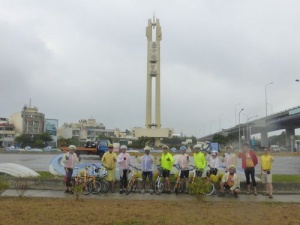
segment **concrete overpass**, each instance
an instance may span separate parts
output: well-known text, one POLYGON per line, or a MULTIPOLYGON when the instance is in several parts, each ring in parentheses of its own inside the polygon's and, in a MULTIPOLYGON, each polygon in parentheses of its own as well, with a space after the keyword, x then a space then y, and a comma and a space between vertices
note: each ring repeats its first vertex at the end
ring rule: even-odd
POLYGON ((200 138, 198 139, 202 141, 211 140, 214 135, 217 134, 227 135, 230 134, 234 135, 239 136, 239 129, 241 134, 241 141, 243 136, 244 137, 243 141, 250 141, 251 135, 256 134, 261 134, 261 146, 268 146, 268 132, 284 129, 286 130, 286 146, 291 146, 293 150, 294 144, 293 140, 295 135, 295 129, 300 128, 300 106, 292 108, 270 115, 267 117, 259 118, 255 120, 232 127, 200 138))

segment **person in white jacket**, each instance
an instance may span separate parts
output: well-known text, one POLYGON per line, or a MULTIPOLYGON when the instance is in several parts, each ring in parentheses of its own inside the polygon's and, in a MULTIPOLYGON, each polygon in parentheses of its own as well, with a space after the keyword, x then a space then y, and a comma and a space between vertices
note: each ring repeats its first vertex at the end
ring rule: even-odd
POLYGON ((224 197, 225 195, 225 194, 224 190, 226 189, 230 191, 230 193, 232 193, 234 197, 238 197, 238 195, 240 192, 240 181, 238 176, 236 173, 236 167, 235 165, 231 165, 230 167, 229 165, 229 171, 224 174, 220 183, 220 190, 219 197, 224 197))
POLYGON ((119 167, 120 179, 120 194, 123 194, 124 191, 127 186, 129 170, 130 158, 130 154, 126 153, 127 149, 127 147, 126 145, 122 145, 120 148, 121 153, 119 154, 117 158, 117 162, 119 167))
POLYGON ((136 159, 140 164, 141 162, 142 176, 142 188, 141 193, 144 194, 145 192, 146 180, 148 176, 150 188, 150 194, 154 193, 153 192, 153 170, 153 165, 155 161, 155 157, 150 154, 151 148, 148 146, 147 145, 144 149, 145 154, 141 157, 136 159))
POLYGON ((79 157, 77 155, 74 151, 76 150, 76 146, 72 145, 71 145, 67 148, 70 150, 66 153, 65 153, 62 159, 62 163, 64 166, 64 167, 66 174, 66 188, 65 193, 73 193, 71 189, 71 180, 73 172, 73 170, 75 166, 79 161, 79 157))

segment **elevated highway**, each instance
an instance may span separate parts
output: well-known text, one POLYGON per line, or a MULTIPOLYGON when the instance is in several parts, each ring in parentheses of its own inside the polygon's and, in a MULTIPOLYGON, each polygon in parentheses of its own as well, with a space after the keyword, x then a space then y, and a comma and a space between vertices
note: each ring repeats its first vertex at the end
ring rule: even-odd
POLYGON ((219 134, 226 135, 231 134, 238 137, 240 130, 241 136, 241 140, 246 141, 250 141, 251 135, 256 134, 261 134, 261 146, 268 146, 268 132, 284 129, 286 130, 286 146, 291 146, 292 150, 294 147, 294 143, 295 129, 300 128, 300 106, 296 107, 292 108, 270 115, 267 117, 259 118, 255 120, 250 121, 246 123, 243 123, 227 129, 199 138, 199 140, 203 141, 207 140, 211 140, 215 134, 219 134))

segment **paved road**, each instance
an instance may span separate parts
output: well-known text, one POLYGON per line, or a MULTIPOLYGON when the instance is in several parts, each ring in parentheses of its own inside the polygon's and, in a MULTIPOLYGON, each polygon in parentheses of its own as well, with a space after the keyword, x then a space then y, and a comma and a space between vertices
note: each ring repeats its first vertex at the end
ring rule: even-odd
MULTIPOLYGON (((134 200, 152 200, 175 201, 194 201, 195 197, 190 195, 182 194, 177 195, 173 194, 167 195, 169 194, 154 195, 156 194, 150 195, 149 193, 143 194, 136 193, 128 195, 121 195, 118 193, 109 193, 105 194, 97 194, 95 195, 91 194, 86 196, 82 196, 82 198, 87 199, 100 199, 98 200, 107 199, 112 199, 117 200, 121 199, 134 200)), ((237 198, 233 198, 232 196, 220 197, 216 195, 208 196, 205 197, 205 201, 214 202, 223 202, 227 201, 242 202, 291 202, 300 203, 299 195, 277 194, 273 195, 273 199, 269 199, 267 196, 259 195, 256 196, 252 195, 246 195, 242 194, 237 198)), ((76 198, 70 194, 66 194, 62 191, 50 190, 27 190, 24 196, 33 197, 41 197, 64 198, 76 198)), ((11 189, 4 191, 1 196, 12 196, 16 197, 18 196, 15 190, 11 189)))
MULTIPOLYGON (((51 159, 55 156, 54 154, 36 153, 8 153, 2 152, 0 155, 0 163, 14 163, 22 165, 36 171, 49 171, 49 166, 51 159)), ((278 156, 274 157, 275 162, 273 164, 273 174, 300 174, 300 156, 278 156)), ((82 162, 88 162, 99 163, 99 156, 95 156, 81 155, 82 158, 82 162)), ((136 159, 132 157, 133 164, 137 164, 136 159)), ((238 162, 238 168, 241 168, 241 159, 238 162)), ((260 163, 256 167, 259 171, 260 163)))

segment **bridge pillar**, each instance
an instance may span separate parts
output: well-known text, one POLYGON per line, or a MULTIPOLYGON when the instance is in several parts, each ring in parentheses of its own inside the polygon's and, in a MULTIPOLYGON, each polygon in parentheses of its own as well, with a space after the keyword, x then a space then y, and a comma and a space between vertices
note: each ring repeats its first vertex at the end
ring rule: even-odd
POLYGON ((295 129, 293 128, 286 128, 286 146, 291 146, 291 147, 292 152, 294 148, 294 143, 295 129))
POLYGON ((266 129, 262 129, 261 134, 261 147, 268 146, 268 133, 266 129))

